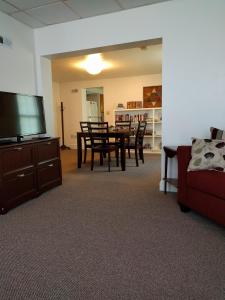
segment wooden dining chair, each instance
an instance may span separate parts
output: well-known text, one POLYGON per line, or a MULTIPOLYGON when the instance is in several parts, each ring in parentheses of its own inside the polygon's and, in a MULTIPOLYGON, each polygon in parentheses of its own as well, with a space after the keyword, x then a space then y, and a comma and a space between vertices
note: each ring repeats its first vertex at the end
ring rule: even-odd
MULTIPOLYGON (((115 121, 115 130, 118 131, 124 132, 122 131, 128 132, 128 137, 126 137, 125 142, 128 146, 130 143, 131 127, 131 120, 127 120, 129 121, 115 121)), ((130 154, 130 148, 126 148, 128 149, 128 155, 129 159, 131 157, 130 154)), ((117 140, 116 142, 118 142, 117 140)))
POLYGON ((86 163, 87 151, 88 148, 92 149, 91 148, 91 140, 89 134, 88 127, 88 123, 90 122, 82 122, 84 121, 80 122, 80 126, 82 133, 85 133, 89 135, 84 137, 83 136, 84 144, 84 159, 83 163, 86 163))
POLYGON ((89 122, 88 125, 88 129, 91 142, 91 169, 93 172, 94 162, 94 154, 96 153, 100 153, 100 160, 102 163, 104 154, 108 154, 108 171, 110 172, 111 152, 116 152, 116 160, 117 166, 119 165, 118 152, 117 148, 118 148, 116 144, 113 144, 109 142, 109 138, 107 137, 108 129, 108 122, 89 122), (103 138, 100 134, 98 137, 98 133, 105 133, 105 135, 103 138))
POLYGON ((125 143, 125 148, 129 150, 132 149, 136 152, 135 153, 136 166, 139 166, 138 159, 138 151, 139 153, 139 157, 142 161, 144 164, 144 155, 143 151, 144 147, 143 144, 145 132, 146 130, 147 122, 143 121, 139 121, 138 124, 137 130, 136 130, 134 143, 131 142, 128 144, 125 143))

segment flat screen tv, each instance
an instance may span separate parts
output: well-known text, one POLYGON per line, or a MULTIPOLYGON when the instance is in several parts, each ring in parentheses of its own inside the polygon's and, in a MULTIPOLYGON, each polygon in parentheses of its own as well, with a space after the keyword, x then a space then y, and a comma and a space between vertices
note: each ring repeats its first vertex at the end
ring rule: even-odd
POLYGON ((0 91, 0 138, 6 138, 17 137, 17 140, 20 141, 21 137, 26 136, 33 135, 42 134, 46 133, 46 128, 44 111, 43 102, 43 97, 39 96, 32 96, 14 93, 4 92, 0 91))

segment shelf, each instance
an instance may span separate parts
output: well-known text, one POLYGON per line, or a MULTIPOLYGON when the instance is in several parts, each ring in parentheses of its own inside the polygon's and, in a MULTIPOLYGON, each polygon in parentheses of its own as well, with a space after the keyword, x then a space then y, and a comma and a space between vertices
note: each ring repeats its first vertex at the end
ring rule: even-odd
MULTIPOLYGON (((162 124, 162 121, 152 121, 140 120, 142 123, 142 121, 147 123, 148 124, 162 124)), ((138 124, 138 121, 131 121, 131 124, 138 124)), ((125 121, 129 122, 131 120, 122 120, 120 121, 125 121)))
MULTIPOLYGON (((153 138, 155 136, 151 135, 144 135, 144 138, 153 138)), ((130 135, 131 138, 135 138, 135 135, 130 135)))
POLYGON ((155 107, 153 108, 141 108, 127 109, 123 108, 125 109, 116 109, 113 111, 117 112, 121 112, 132 111, 149 111, 157 109, 159 110, 163 108, 159 107, 155 107))
MULTIPOLYGON (((144 138, 153 138, 153 137, 157 138, 161 138, 161 136, 149 135, 145 134, 147 135, 144 135, 144 138)), ((129 136, 134 138, 136 136, 134 135, 129 136)))
MULTIPOLYGON (((149 108, 117 109, 114 110, 114 114, 115 120, 119 120, 120 119, 121 121, 127 119, 127 121, 132 120, 131 122, 131 126, 133 129, 137 128, 138 123, 137 119, 141 119, 147 123, 147 127, 145 136, 144 137, 144 141, 143 143, 148 147, 144 148, 144 153, 155 154, 161 154, 162 149, 160 149, 162 135, 161 131, 162 125, 162 107, 152 107, 154 108, 149 108)), ((134 137, 133 135, 132 139, 133 141, 134 137)), ((134 134, 134 132, 131 133, 134 134)))
MULTIPOLYGON (((162 122, 161 121, 159 122, 147 121, 147 124, 161 124, 162 122)), ((138 124, 138 122, 131 122, 131 124, 138 124)), ((128 119, 128 121, 129 121, 129 120, 128 119)), ((144 120, 143 119, 143 121, 144 121, 144 120)))

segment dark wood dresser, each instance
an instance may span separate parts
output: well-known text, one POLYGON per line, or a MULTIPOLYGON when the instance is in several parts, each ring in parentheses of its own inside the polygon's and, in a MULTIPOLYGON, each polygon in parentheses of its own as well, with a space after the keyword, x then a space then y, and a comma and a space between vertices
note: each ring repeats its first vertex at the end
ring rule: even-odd
POLYGON ((20 204, 25 201, 29 200, 58 185, 62 184, 62 179, 60 155, 59 140, 58 138, 49 138, 47 139, 35 139, 19 143, 14 143, 0 146, 0 214, 4 214, 10 209, 20 204))

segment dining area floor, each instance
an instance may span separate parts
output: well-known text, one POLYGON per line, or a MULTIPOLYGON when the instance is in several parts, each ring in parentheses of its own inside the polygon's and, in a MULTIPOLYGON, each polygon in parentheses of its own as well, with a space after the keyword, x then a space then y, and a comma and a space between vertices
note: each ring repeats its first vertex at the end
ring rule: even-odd
MULTIPOLYGON (((100 172, 108 172, 107 159, 108 158, 104 158, 103 165, 100 165, 100 160, 99 155, 96 154, 94 164, 94 170, 91 172, 91 151, 87 149, 87 160, 85 164, 82 161, 81 168, 77 168, 77 150, 71 149, 69 150, 61 150, 62 171, 65 175, 65 173, 75 171, 79 173, 79 172, 83 172, 90 171, 90 173, 100 172)), ((146 154, 145 152, 145 161, 144 165, 140 159, 139 162, 139 167, 136 167, 136 166, 134 154, 132 151, 130 160, 126 154, 126 169, 125 174, 127 170, 131 170, 131 168, 142 168, 143 172, 145 168, 145 164, 147 164, 149 159, 153 161, 157 162, 158 166, 157 165, 158 169, 157 176, 159 181, 160 175, 160 165, 161 155, 159 154, 146 154)), ((111 161, 111 172, 119 172, 119 173, 123 172, 120 165, 116 167, 116 159, 115 154, 112 154, 111 161)))

